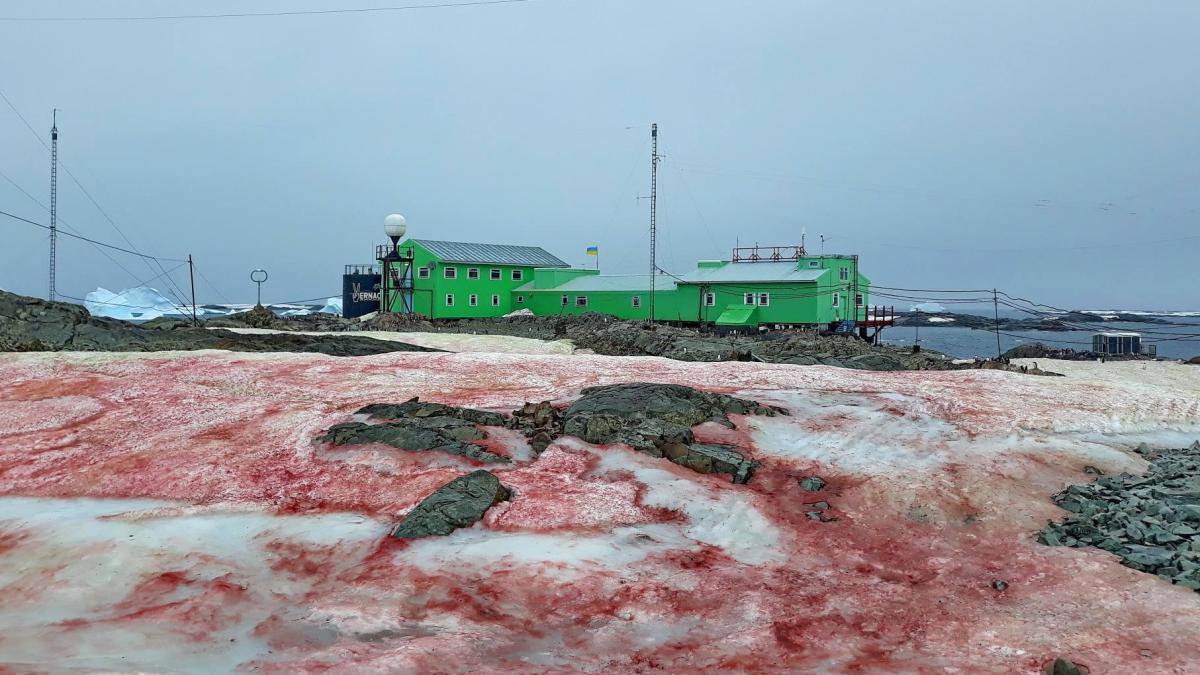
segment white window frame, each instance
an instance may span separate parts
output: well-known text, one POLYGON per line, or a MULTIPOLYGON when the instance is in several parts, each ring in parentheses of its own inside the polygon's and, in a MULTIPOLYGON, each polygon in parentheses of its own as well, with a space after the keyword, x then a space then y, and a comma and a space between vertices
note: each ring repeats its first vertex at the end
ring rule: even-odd
POLYGON ((631 298, 631 306, 634 308, 641 308, 641 295, 632 295, 631 298))
POLYGON ((704 306, 711 307, 715 306, 716 297, 714 292, 706 292, 704 296, 704 306))
POLYGON ((764 293, 759 293, 757 298, 759 306, 770 306, 770 296, 769 292, 762 292, 764 293))
POLYGON ((861 307, 865 305, 865 297, 863 293, 856 293, 855 298, 855 303, 857 307, 861 307))
POLYGON ((820 265, 819 261, 813 260, 809 262, 809 267, 812 268, 816 268, 820 265))
POLYGON ((474 307, 478 306, 478 294, 469 294, 468 302, 469 306, 474 307))
POLYGON ((445 294, 445 303, 447 307, 453 307, 455 304, 455 298, 454 294, 445 294))
POLYGON ((423 267, 418 268, 417 277, 419 279, 426 279, 430 278, 430 269, 427 267, 421 266, 423 267))
POLYGON ((523 280, 523 270, 519 269, 513 269, 511 275, 511 279, 514 281, 518 281, 523 280))
POLYGON ((480 280, 480 268, 468 268, 467 275, 468 280, 480 280))
POLYGON ((453 266, 447 266, 443 268, 443 275, 445 279, 457 279, 457 268, 453 266))
POLYGON ((495 307, 499 307, 501 305, 500 296, 497 294, 493 294, 491 297, 491 306, 495 307))
POLYGON ((502 270, 498 268, 491 268, 489 274, 489 280, 502 280, 502 270))
POLYGON ((840 300, 841 295, 839 291, 832 293, 832 297, 831 304, 832 302, 832 307, 837 308, 841 307, 840 300))
POLYGON ((575 296, 575 307, 588 307, 588 296, 575 296))
POLYGON ((516 302, 519 304, 524 304, 525 300, 525 296, 521 295, 517 295, 516 298, 516 302))
POLYGON ((756 305, 757 301, 757 294, 753 292, 745 292, 743 298, 743 302, 745 305, 752 306, 756 305))
POLYGON ((567 294, 562 294, 561 299, 561 305, 565 307, 569 304, 569 295, 567 294))
POLYGON ((847 267, 841 267, 839 272, 841 281, 848 281, 850 278, 850 269, 847 267))

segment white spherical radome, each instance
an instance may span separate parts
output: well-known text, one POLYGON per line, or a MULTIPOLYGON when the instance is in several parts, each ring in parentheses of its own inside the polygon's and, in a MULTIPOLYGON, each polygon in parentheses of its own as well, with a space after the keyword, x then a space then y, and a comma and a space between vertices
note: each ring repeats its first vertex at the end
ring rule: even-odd
POLYGON ((399 214, 391 214, 386 217, 384 223, 385 234, 389 237, 399 238, 403 237, 406 231, 406 221, 405 217, 399 214))

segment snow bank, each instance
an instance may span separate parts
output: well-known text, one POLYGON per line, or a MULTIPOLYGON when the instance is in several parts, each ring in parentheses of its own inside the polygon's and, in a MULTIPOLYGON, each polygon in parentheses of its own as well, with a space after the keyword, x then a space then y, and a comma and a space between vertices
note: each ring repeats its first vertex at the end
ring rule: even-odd
POLYGON ((909 311, 918 312, 925 312, 929 313, 946 312, 946 308, 941 304, 934 302, 928 302, 924 303, 912 304, 909 311))
POLYGON ((1198 595, 1128 568, 1103 551, 1039 546, 1032 535, 1060 510, 1048 498, 1067 484, 1091 480, 1084 467, 1137 472, 1142 461, 1125 450, 1132 439, 1149 433, 1162 443, 1200 435, 1200 368, 1164 363, 1072 363, 1062 379, 989 371, 891 373, 737 362, 687 363, 654 358, 486 353, 400 353, 345 359, 312 354, 180 354, 32 353, 0 355, 4 427, 0 441, 0 663, 37 671, 329 672, 637 672, 937 672, 1034 673, 1060 655, 1099 672, 1195 672, 1200 659, 1198 595), (474 525, 446 536, 402 543, 385 537, 388 526, 466 468, 380 445, 335 454, 314 439, 366 403, 423 399, 502 412, 541 399, 567 404, 586 386, 641 381, 689 384, 787 407, 789 417, 731 416, 737 428, 697 427, 705 442, 733 442, 762 465, 746 486, 617 447, 560 438, 538 457, 514 451, 511 465, 489 467, 515 494, 474 525), (827 485, 812 493, 800 481, 818 475, 827 485))
POLYGON ((149 320, 168 314, 181 314, 180 309, 165 296, 152 287, 141 287, 124 289, 117 294, 100 287, 86 295, 84 305, 92 315, 125 320, 149 320))

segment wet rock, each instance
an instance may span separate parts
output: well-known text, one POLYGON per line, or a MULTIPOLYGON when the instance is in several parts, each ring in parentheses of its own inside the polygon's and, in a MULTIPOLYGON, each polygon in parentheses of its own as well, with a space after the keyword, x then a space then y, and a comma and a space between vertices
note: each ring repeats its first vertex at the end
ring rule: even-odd
POLYGON ((729 473, 735 482, 746 483, 758 465, 729 446, 696 444, 691 427, 706 422, 714 422, 730 428, 735 428, 727 414, 752 414, 767 415, 786 414, 784 410, 761 405, 753 401, 703 391, 680 385, 641 383, 589 387, 563 414, 563 433, 575 436, 594 444, 625 444, 640 452, 656 457, 662 457, 702 473, 729 473))
POLYGON ((382 443, 406 451, 434 451, 457 455, 487 463, 510 463, 508 458, 492 453, 471 442, 486 439, 486 434, 470 422, 458 418, 442 416, 402 419, 380 424, 369 424, 353 422, 334 425, 318 440, 340 446, 373 443, 382 443))
POLYGON ((1081 668, 1065 658, 1056 658, 1045 670, 1046 675, 1087 675, 1087 671, 1081 668))
POLYGON ((490 507, 511 497, 511 492, 496 476, 485 470, 479 470, 467 475, 456 478, 437 490, 418 505, 391 531, 391 536, 403 539, 412 539, 430 536, 443 536, 479 521, 490 507))

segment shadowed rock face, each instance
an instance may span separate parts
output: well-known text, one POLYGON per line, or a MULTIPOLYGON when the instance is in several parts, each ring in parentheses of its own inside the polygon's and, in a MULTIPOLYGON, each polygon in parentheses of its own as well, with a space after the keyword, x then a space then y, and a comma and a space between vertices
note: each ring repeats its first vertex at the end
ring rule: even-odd
POLYGON ((714 422, 730 428, 735 428, 727 414, 757 414, 773 416, 785 411, 748 400, 705 392, 681 385, 634 383, 583 389, 581 398, 569 407, 564 414, 564 433, 597 444, 622 443, 654 457, 662 457, 702 473, 729 473, 738 484, 747 482, 758 465, 730 447, 696 444, 691 427, 706 422, 714 422))
POLYGON ((491 506, 510 498, 512 492, 501 483, 497 477, 482 469, 450 481, 424 500, 407 515, 403 521, 392 530, 391 537, 407 539, 446 535, 461 527, 466 527, 480 520, 491 506))
POLYGON ((101 351, 124 352, 183 351, 214 349, 248 352, 313 352, 336 356, 355 356, 407 351, 435 352, 439 350, 357 336, 320 336, 285 334, 247 335, 221 330, 209 330, 200 328, 150 329, 118 320, 92 317, 84 307, 67 303, 51 302, 0 291, 0 351, 101 351))

